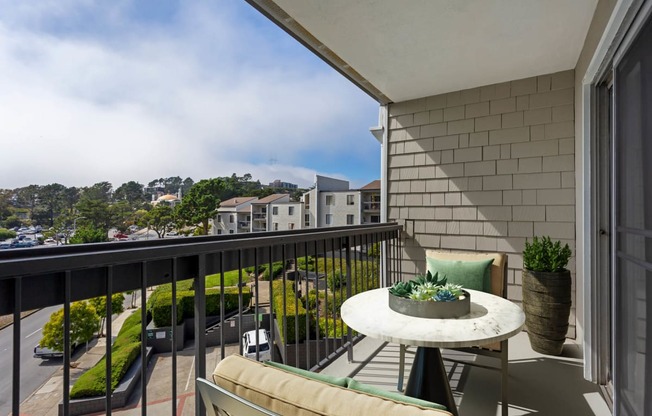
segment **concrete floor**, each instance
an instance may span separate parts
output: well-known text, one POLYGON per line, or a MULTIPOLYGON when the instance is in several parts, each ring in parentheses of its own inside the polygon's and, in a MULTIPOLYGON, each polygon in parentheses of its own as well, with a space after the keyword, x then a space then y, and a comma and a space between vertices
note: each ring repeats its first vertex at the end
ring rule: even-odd
MULTIPOLYGON (((571 341, 567 342, 561 357, 546 356, 534 352, 530 347, 527 334, 523 332, 510 339, 509 362, 509 416, 532 415, 543 416, 578 415, 609 416, 611 412, 599 392, 598 386, 583 379, 582 351, 580 346, 571 341)), ((366 337, 354 347, 354 361, 349 364, 346 353, 322 372, 339 376, 350 376, 362 382, 391 391, 397 391, 399 345, 387 344, 366 337)), ((501 415, 500 373, 496 371, 446 362, 452 389, 461 416, 501 415)), ((487 357, 478 357, 457 352, 444 350, 443 355, 458 359, 476 360, 480 363, 491 365, 497 361, 487 357)), ((406 360, 405 384, 409 373, 413 355, 407 353, 406 360)))

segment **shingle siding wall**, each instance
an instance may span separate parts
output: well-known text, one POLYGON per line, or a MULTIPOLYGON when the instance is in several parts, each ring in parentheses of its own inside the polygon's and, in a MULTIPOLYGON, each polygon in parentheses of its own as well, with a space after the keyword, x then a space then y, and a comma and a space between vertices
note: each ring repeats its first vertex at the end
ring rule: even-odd
MULTIPOLYGON (((388 220, 410 225, 405 228, 413 231, 413 235, 406 237, 402 268, 406 275, 425 272, 425 250, 432 248, 458 250, 503 251, 509 253, 508 296, 518 303, 522 298, 521 285, 522 251, 527 238, 544 235, 567 242, 575 250, 575 180, 574 71, 562 72, 393 104, 389 108, 388 220)), ((568 267, 574 272, 574 257, 568 267)), ((575 333, 574 326, 568 332, 572 338, 575 333)), ((574 310, 570 322, 575 323, 574 310)))

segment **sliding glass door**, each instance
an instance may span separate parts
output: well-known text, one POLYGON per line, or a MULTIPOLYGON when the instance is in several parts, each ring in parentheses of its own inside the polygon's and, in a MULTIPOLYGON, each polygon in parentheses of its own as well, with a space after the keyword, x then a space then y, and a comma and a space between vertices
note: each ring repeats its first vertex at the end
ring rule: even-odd
POLYGON ((614 211, 613 238, 613 292, 614 300, 613 321, 614 409, 617 415, 652 415, 652 359, 648 356, 652 349, 652 306, 646 302, 652 298, 652 25, 649 20, 616 64, 614 71, 614 126, 613 207, 614 211))

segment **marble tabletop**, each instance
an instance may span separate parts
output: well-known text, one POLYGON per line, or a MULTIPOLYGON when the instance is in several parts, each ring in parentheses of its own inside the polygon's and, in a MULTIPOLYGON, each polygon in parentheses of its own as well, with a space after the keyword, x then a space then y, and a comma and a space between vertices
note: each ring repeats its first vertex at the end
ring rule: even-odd
POLYGON ((525 317, 520 307, 509 300, 484 292, 465 289, 471 294, 471 310, 468 315, 455 319, 440 319, 420 318, 398 313, 388 307, 388 288, 381 288, 360 293, 346 300, 341 308, 341 315, 344 322, 354 330, 371 337, 391 342, 416 346, 448 348, 468 347, 487 344, 507 339, 520 332, 524 325, 525 317))

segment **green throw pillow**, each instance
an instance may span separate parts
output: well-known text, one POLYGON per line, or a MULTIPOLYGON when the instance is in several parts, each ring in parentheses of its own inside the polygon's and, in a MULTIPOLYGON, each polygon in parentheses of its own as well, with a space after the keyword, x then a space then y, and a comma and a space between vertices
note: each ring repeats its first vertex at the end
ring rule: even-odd
POLYGON ((341 387, 347 387, 350 379, 346 377, 336 377, 310 371, 271 361, 265 361, 264 365, 276 368, 299 375, 304 377, 323 382, 328 384, 335 385, 341 387))
POLYGON ((398 402, 430 408, 442 410, 448 410, 445 406, 424 400, 404 395, 400 393, 387 391, 371 386, 360 383, 355 380, 350 379, 348 386, 349 389, 393 400, 398 402))
POLYGON ((461 284, 463 288, 487 292, 491 293, 491 268, 490 266, 493 262, 494 258, 478 261, 444 260, 432 258, 427 258, 427 270, 432 274, 439 273, 439 278, 446 277, 448 283, 461 284))

